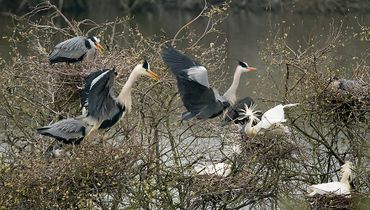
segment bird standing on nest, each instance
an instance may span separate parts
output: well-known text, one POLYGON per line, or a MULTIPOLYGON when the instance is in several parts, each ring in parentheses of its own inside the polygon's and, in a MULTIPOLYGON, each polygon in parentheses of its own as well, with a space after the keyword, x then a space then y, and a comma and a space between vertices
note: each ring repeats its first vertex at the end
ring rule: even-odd
POLYGON ((99 128, 104 129, 112 126, 128 112, 130 111, 132 102, 131 95, 132 86, 138 79, 141 75, 145 75, 159 81, 159 76, 152 71, 151 72, 148 61, 144 61, 144 63, 136 65, 122 89, 118 97, 113 96, 113 92, 112 88, 114 80, 116 74, 114 69, 106 69, 92 73, 86 80, 86 86, 81 98, 86 111, 80 116, 73 118, 64 119, 51 125, 42 127, 37 129, 40 134, 52 137, 67 144, 78 144, 93 131, 99 128))
POLYGON ((236 103, 236 91, 239 84, 240 77, 242 73, 256 70, 256 68, 248 66, 248 64, 244 62, 239 62, 235 71, 233 81, 230 87, 222 97, 216 89, 210 87, 208 80, 208 73, 205 67, 194 60, 188 57, 171 46, 167 46, 162 53, 162 59, 167 64, 174 75, 176 76, 178 89, 184 105, 187 110, 186 112, 182 113, 181 120, 188 120, 194 117, 201 119, 206 119, 215 117, 219 115, 228 107, 236 103))
POLYGON ((244 127, 244 131, 247 136, 249 137, 253 137, 259 133, 261 131, 271 129, 281 128, 285 131, 286 130, 282 125, 281 123, 286 122, 284 110, 284 108, 296 106, 299 104, 290 104, 284 105, 280 104, 265 112, 259 120, 258 114, 259 116, 259 111, 254 111, 255 107, 254 105, 250 107, 249 108, 246 104, 244 110, 242 110, 240 120, 247 118, 247 122, 244 127), (258 122, 257 124, 253 125, 254 122, 258 122))
POLYGON ((93 60, 96 55, 96 51, 103 52, 104 50, 100 43, 100 41, 96 36, 90 37, 78 36, 73 38, 66 40, 56 45, 53 51, 49 56, 49 63, 52 64, 61 62, 72 63, 84 60, 93 60))

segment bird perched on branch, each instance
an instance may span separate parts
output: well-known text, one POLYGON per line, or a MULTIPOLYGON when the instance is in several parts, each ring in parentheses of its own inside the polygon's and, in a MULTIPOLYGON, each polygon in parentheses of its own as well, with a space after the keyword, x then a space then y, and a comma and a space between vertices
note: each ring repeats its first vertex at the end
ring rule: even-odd
POLYGON ((83 114, 77 117, 73 118, 64 119, 51 125, 36 129, 40 134, 53 137, 59 141, 68 144, 78 144, 93 131, 99 128, 103 129, 111 127, 121 118, 125 115, 125 113, 130 111, 132 102, 131 97, 131 90, 133 85, 141 75, 145 75, 159 81, 158 75, 150 70, 149 62, 145 61, 141 64, 138 64, 133 70, 130 75, 129 78, 121 90, 120 94, 116 98, 113 94, 112 88, 115 75, 115 69, 106 69, 95 72, 87 77, 84 91, 81 97, 81 99, 86 110, 83 114))
POLYGON ((280 128, 282 127, 281 123, 286 122, 284 111, 284 108, 296 106, 299 104, 290 104, 284 105, 280 104, 265 112, 259 120, 258 113, 260 111, 254 111, 255 107, 255 105, 250 106, 249 108, 246 104, 244 109, 241 113, 241 118, 240 116, 239 120, 244 120, 244 118, 247 118, 247 122, 244 128, 244 130, 245 134, 249 137, 254 137, 258 133, 261 131, 270 129, 275 128, 280 128), (254 122, 257 122, 257 124, 253 125, 254 122))
POLYGON ((62 62, 72 63, 84 60, 90 60, 94 59, 96 55, 96 51, 103 52, 104 50, 100 43, 100 41, 96 36, 90 37, 79 36, 66 40, 56 45, 53 51, 49 56, 49 63, 52 64, 62 62))
POLYGON ((239 62, 235 71, 233 82, 230 87, 222 97, 216 89, 210 87, 208 80, 208 74, 205 67, 194 60, 188 57, 171 46, 167 46, 162 53, 162 59, 167 64, 174 75, 176 76, 178 89, 184 105, 187 110, 186 112, 182 113, 181 120, 188 120, 194 117, 201 119, 206 119, 215 117, 219 115, 228 107, 236 103, 236 91, 239 84, 239 80, 242 73, 256 70, 256 68, 248 66, 248 64, 244 62, 239 62))
POLYGON ((340 195, 350 196, 350 192, 351 188, 350 184, 351 172, 352 165, 351 162, 346 162, 345 164, 341 166, 341 178, 339 182, 332 182, 319 184, 315 185, 312 185, 307 188, 308 196, 315 196, 316 194, 323 195, 325 194, 340 195))

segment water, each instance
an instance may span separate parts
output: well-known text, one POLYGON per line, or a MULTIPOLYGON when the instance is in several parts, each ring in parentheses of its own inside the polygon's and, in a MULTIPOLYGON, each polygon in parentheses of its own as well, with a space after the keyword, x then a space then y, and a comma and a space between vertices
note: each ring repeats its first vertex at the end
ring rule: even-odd
MULTIPOLYGON (((285 13, 258 13, 232 12, 226 19, 221 27, 228 41, 227 46, 227 55, 226 66, 221 67, 216 71, 227 71, 225 78, 225 82, 226 86, 217 87, 222 94, 231 83, 234 70, 238 60, 247 61, 250 66, 257 67, 258 71, 245 74, 242 77, 238 92, 238 97, 250 96, 254 98, 265 98, 279 101, 279 95, 275 88, 267 78, 270 72, 276 81, 279 81, 283 70, 275 69, 268 69, 268 66, 262 60, 259 54, 260 50, 264 50, 266 39, 272 35, 271 30, 277 27, 277 23, 285 28, 290 27, 290 31, 288 37, 288 41, 291 47, 295 49, 305 40, 309 39, 309 37, 323 35, 324 40, 331 23, 339 27, 342 19, 344 27, 348 27, 353 31, 360 31, 360 24, 366 25, 370 19, 370 15, 355 16, 325 15, 314 16, 308 14, 304 15, 285 13)), ((159 9, 155 12, 135 15, 133 18, 134 23, 137 24, 144 35, 149 37, 155 34, 162 34, 164 30, 171 39, 179 28, 198 14, 183 11, 159 9)), ((362 55, 369 48, 368 43, 358 40, 349 43, 338 51, 336 56, 338 59, 336 64, 337 68, 350 67, 347 62, 354 57, 362 55)), ((117 8, 112 8, 108 4, 104 4, 98 7, 89 9, 88 13, 73 15, 75 19, 80 20, 87 18, 91 19, 99 23, 124 15, 117 8)), ((8 52, 11 49, 5 39, 0 39, 0 56, 8 60, 10 59, 8 52)), ((206 23, 206 19, 200 19, 191 26, 201 32, 206 23)), ((11 19, 8 17, 0 17, 0 25, 7 26, 11 25, 11 19)), ((9 27, 2 27, 0 31, 0 37, 11 34, 11 30, 9 27)), ((202 41, 206 43, 213 41, 206 38, 202 41)), ((348 75, 350 71, 345 71, 343 74, 348 75)))

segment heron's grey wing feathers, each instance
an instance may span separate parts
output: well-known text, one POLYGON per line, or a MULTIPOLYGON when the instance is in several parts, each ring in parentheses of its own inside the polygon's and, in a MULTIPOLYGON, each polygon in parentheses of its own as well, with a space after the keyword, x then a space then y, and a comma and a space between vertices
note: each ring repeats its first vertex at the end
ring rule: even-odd
POLYGON ((91 128, 83 119, 85 118, 81 116, 80 118, 76 117, 77 118, 70 118, 61 120, 51 125, 42 127, 37 129, 37 130, 40 134, 53 137, 60 140, 62 139, 65 140, 71 140, 76 139, 83 138, 86 134, 91 128))
POLYGON ((115 73, 114 75, 114 70, 107 70, 94 79, 91 83, 91 86, 89 92, 88 99, 88 116, 89 116, 98 121, 101 122, 112 117, 114 110, 117 106, 116 105, 116 101, 112 95, 112 87, 114 79, 115 73))
POLYGON ((107 70, 98 70, 88 75, 85 79, 85 85, 83 91, 81 92, 80 99, 81 107, 85 107, 87 110, 88 101, 87 101, 91 86, 92 83, 94 79, 95 79, 107 70))
POLYGON ((216 116, 222 112, 223 108, 222 103, 215 99, 215 95, 213 89, 204 86, 194 81, 178 78, 178 83, 177 81, 179 91, 184 105, 187 110, 193 114, 191 115, 187 114, 186 116, 191 116, 186 118, 191 118, 193 115, 203 119, 212 117, 216 116))
POLYGON ((199 83, 204 86, 209 87, 208 74, 208 73, 205 67, 201 65, 194 60, 191 59, 171 46, 169 46, 163 50, 162 54, 162 58, 164 62, 168 65, 173 73, 178 77, 186 79, 195 81, 199 83))
POLYGON ((72 59, 77 59, 86 54, 88 50, 85 43, 86 41, 86 37, 80 36, 79 36, 64 41, 55 46, 54 50, 53 51, 49 56, 49 60, 53 60, 59 57, 67 58, 72 59))

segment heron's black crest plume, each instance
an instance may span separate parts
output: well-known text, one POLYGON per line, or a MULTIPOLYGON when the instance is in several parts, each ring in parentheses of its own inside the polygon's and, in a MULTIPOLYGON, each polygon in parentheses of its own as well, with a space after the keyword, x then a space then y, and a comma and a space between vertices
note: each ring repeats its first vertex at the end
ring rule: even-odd
POLYGON ((247 68, 248 66, 245 62, 239 61, 239 65, 244 68, 247 68))
POLYGON ((148 70, 149 65, 147 61, 145 60, 144 59, 143 68, 148 70))

